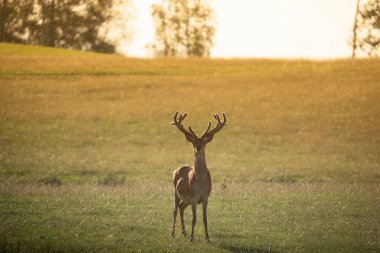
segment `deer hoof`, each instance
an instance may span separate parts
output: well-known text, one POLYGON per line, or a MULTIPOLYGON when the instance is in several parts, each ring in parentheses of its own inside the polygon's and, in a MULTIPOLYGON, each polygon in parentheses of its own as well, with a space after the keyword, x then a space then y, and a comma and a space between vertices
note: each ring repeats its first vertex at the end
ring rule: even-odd
POLYGON ((173 230, 170 235, 170 236, 174 238, 175 236, 175 232, 173 230))
POLYGON ((194 242, 194 238, 192 236, 189 241, 191 243, 193 243, 194 242))

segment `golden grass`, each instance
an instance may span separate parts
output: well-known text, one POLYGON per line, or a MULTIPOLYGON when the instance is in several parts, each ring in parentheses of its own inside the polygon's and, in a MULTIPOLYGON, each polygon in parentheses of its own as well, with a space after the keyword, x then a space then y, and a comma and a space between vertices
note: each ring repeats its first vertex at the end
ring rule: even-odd
POLYGON ((88 182, 110 172, 123 177, 128 181, 141 180, 168 180, 172 170, 184 163, 192 163, 191 145, 186 142, 181 134, 169 124, 174 111, 190 112, 185 124, 192 124, 196 132, 201 132, 207 125, 212 113, 225 111, 228 115, 229 125, 213 141, 207 149, 208 164, 216 181, 230 180, 245 181, 298 182, 351 181, 380 182, 378 153, 380 140, 380 60, 297 61, 267 60, 158 59, 150 60, 133 59, 117 56, 1 44, 0 49, 0 101, 1 137, 0 176, 1 180, 32 182, 47 175, 55 175, 67 182, 88 182))

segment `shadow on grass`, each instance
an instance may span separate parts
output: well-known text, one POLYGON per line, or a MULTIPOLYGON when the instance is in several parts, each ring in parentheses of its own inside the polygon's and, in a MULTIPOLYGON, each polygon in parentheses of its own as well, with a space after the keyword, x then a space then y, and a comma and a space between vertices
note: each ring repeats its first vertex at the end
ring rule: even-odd
POLYGON ((63 245, 59 243, 49 241, 36 243, 35 241, 30 241, 22 240, 14 242, 8 238, 8 240, 3 238, 0 241, 0 253, 11 253, 16 252, 14 253, 26 252, 30 253, 49 252, 84 252, 88 251, 81 245, 71 245, 65 244, 63 245))
POLYGON ((45 177, 38 180, 37 179, 37 183, 47 185, 55 186, 59 186, 63 183, 62 182, 57 176, 51 176, 49 177, 45 177))
POLYGON ((231 252, 238 253, 273 253, 273 251, 269 250, 256 248, 251 246, 242 246, 225 243, 222 243, 217 246, 222 249, 227 250, 231 252))
POLYGON ((217 237, 223 241, 227 241, 218 244, 218 247, 225 250, 236 253, 273 253, 274 251, 269 248, 270 249, 265 249, 259 248, 252 246, 248 246, 240 245, 237 243, 232 242, 235 241, 239 241, 245 237, 243 235, 235 234, 216 234, 217 237))

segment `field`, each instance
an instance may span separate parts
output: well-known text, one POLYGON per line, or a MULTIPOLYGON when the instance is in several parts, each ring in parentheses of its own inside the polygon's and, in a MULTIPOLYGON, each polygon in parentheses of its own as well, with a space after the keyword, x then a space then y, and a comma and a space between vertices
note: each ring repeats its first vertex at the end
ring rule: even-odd
MULTIPOLYGON (((326 61, 249 59, 162 59, 146 60, 99 54, 0 43, 0 252, 99 252, 380 252, 380 60, 332 60, 326 61), (213 189, 209 201, 209 226, 211 243, 204 242, 202 219, 199 211, 194 244, 182 238, 178 229, 176 239, 170 237, 173 201, 172 171, 183 164, 193 164, 193 149, 178 130, 169 124, 175 111, 190 113, 183 124, 191 124, 196 133, 202 133, 215 112, 227 112, 228 124, 208 145, 206 158, 213 180, 213 189)), ((186 209, 187 231, 191 228, 191 210, 186 209)))

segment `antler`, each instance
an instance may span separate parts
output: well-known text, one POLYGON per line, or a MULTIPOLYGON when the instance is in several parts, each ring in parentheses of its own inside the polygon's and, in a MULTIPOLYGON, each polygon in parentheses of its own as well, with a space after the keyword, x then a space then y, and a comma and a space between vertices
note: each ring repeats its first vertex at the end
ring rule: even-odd
POLYGON ((186 138, 187 137, 197 138, 196 134, 194 132, 191 127, 190 125, 189 127, 189 131, 188 131, 183 127, 182 122, 186 117, 187 115, 187 113, 181 114, 180 115, 177 121, 178 111, 177 111, 173 117, 173 123, 172 121, 171 125, 175 125, 181 132, 185 134, 186 138))
POLYGON ((227 123, 227 120, 226 115, 223 111, 222 116, 223 114, 223 121, 221 121, 219 115, 215 113, 213 116, 217 122, 217 123, 214 129, 210 130, 211 126, 211 122, 209 122, 208 127, 203 134, 201 138, 202 139, 210 138, 211 137, 216 133, 220 131, 227 123))

